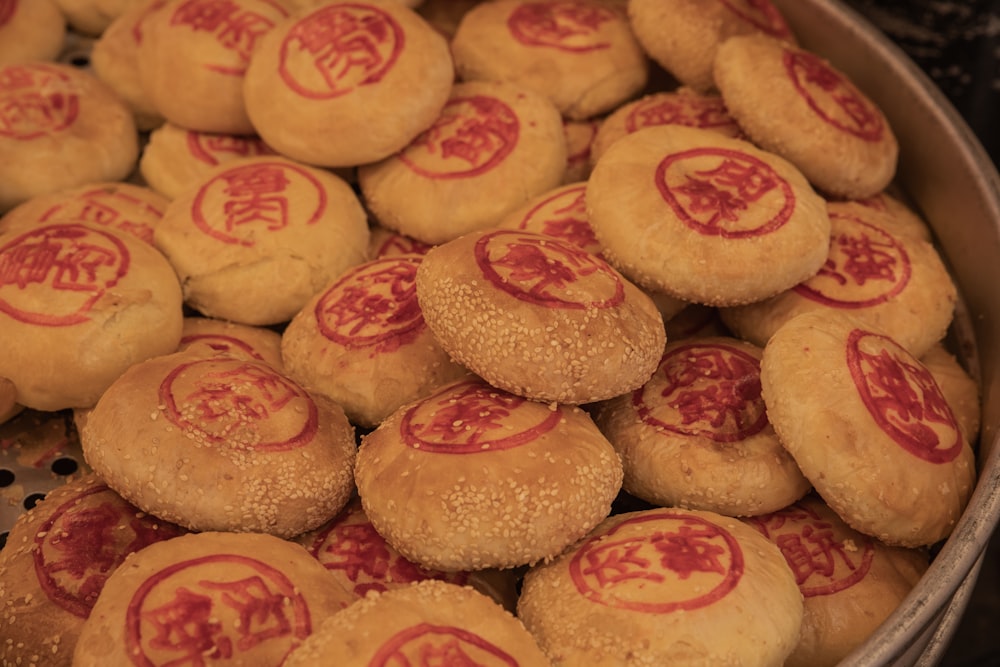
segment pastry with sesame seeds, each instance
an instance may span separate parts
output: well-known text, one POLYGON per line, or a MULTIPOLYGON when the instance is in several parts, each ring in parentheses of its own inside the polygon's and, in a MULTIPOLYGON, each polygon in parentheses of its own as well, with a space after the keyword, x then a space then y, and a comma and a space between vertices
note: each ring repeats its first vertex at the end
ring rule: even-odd
POLYGON ((515 396, 478 380, 461 380, 446 386, 426 398, 398 410, 361 441, 354 474, 364 510, 377 531, 406 558, 425 567, 448 571, 515 567, 554 557, 605 518, 621 486, 622 470, 618 455, 582 408, 539 403, 515 396))
POLYGON ((85 460, 110 486, 143 510, 196 531, 267 532, 282 537, 291 537, 321 525, 345 506, 354 489, 352 471, 356 450, 354 431, 340 406, 321 395, 313 395, 265 363, 244 357, 217 354, 201 345, 160 357, 132 366, 105 393, 83 423, 80 437, 85 460))

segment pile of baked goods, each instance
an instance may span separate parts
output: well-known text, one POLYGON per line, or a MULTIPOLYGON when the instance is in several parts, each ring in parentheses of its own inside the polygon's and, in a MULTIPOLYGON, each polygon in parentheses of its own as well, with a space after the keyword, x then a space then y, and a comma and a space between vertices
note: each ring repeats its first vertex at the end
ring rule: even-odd
POLYGON ((859 645, 904 600, 960 517, 976 482, 977 384, 944 345, 958 295, 925 223, 893 186, 899 148, 885 115, 842 71, 804 47, 768 0, 118 0, 5 0, 0 7, 0 419, 14 426, 22 415, 69 415, 87 466, 17 519, 0 554, 0 665, 829 665, 859 645), (93 39, 89 66, 56 60, 67 30, 93 39))

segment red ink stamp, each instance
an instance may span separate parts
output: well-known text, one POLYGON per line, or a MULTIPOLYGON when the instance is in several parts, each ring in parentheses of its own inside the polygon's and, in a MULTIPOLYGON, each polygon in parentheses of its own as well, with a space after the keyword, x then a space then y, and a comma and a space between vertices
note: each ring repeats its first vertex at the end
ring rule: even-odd
POLYGON ((849 336, 846 351, 847 365, 861 400, 881 430, 906 451, 923 460, 932 463, 946 463, 956 459, 964 445, 963 437, 950 407, 930 372, 904 348, 888 337, 861 330, 853 330, 849 336))
POLYGON ((625 118, 626 131, 631 134, 645 127, 668 125, 678 125, 713 130, 728 137, 743 137, 742 131, 728 111, 721 97, 717 96, 700 96, 672 93, 661 93, 648 96, 637 102, 625 118))
POLYGON ((591 602, 615 608, 652 614, 661 614, 699 609, 718 602, 736 587, 744 572, 744 558, 739 544, 728 531, 704 519, 667 510, 645 512, 586 540, 569 562, 570 575, 578 592, 591 602))
POLYGON ((803 597, 830 595, 847 589, 864 579, 869 572, 875 553, 872 539, 862 534, 854 534, 851 538, 853 545, 849 548, 845 539, 838 535, 833 523, 824 519, 815 511, 799 502, 789 507, 774 513, 756 517, 748 517, 747 521, 778 546, 795 577, 803 597))
POLYGON ((389 13, 377 7, 363 3, 340 2, 327 5, 304 17, 291 28, 281 45, 279 57, 279 74, 288 87, 304 97, 318 100, 335 98, 352 92, 358 87, 377 84, 389 73, 405 47, 405 34, 401 27, 389 13))
POLYGON ((511 13, 507 20, 508 29, 515 40, 529 47, 543 47, 578 53, 607 49, 612 45, 603 39, 600 33, 602 25, 617 18, 615 12, 608 8, 596 6, 592 2, 569 1, 550 2, 523 2, 511 13))
POLYGON ((765 33, 779 39, 787 40, 793 36, 784 18, 769 0, 719 0, 723 5, 739 18, 765 33))
POLYGON ((438 119, 399 154, 399 158, 414 172, 431 179, 463 178, 481 175, 500 165, 517 146, 520 130, 518 115, 509 106, 499 99, 483 95, 449 99, 438 119))
POLYGON ((213 167, 231 159, 276 154, 273 150, 257 137, 227 135, 188 131, 186 135, 186 141, 190 154, 199 161, 213 167))
POLYGON ((285 657, 313 631, 308 605, 295 584, 277 569, 252 557, 233 554, 217 554, 186 560, 167 567, 150 576, 136 591, 126 609, 125 638, 128 654, 137 665, 169 664, 174 665, 195 665, 236 660, 244 664, 255 663, 254 652, 285 657))
POLYGON ((291 225, 313 225, 323 216, 327 205, 327 192, 317 178, 298 165, 274 161, 236 166, 219 174, 199 189, 191 207, 193 223, 205 234, 224 243, 252 247, 259 235, 279 232, 291 225))
POLYGON ((406 559, 388 545, 383 537, 379 535, 365 514, 358 501, 348 506, 340 516, 319 532, 308 548, 309 552, 328 569, 348 581, 351 588, 356 595, 363 597, 370 591, 384 592, 392 585, 401 585, 431 579, 464 585, 468 578, 467 572, 448 573, 424 568, 406 559))
POLYGON ((206 345, 217 353, 224 354, 235 352, 239 355, 244 355, 260 361, 265 359, 248 343, 235 337, 219 334, 195 334, 183 336, 179 345, 179 349, 184 349, 196 344, 206 345))
POLYGON ((911 279, 911 264, 904 248, 893 236, 881 229, 853 216, 831 215, 834 227, 828 259, 818 273, 793 288, 797 294, 830 307, 850 309, 872 307, 887 302, 903 291, 911 279))
POLYGON ((474 249, 475 259, 485 279, 497 288, 517 299, 542 307, 581 310, 589 308, 605 309, 617 307, 624 302, 624 285, 617 273, 600 258, 562 240, 524 232, 500 230, 483 235, 477 241, 474 249))
POLYGON ((516 228, 554 237, 595 255, 600 253, 601 247, 589 222, 585 202, 585 183, 561 191, 541 201, 529 210, 518 224, 516 228))
POLYGON ((247 449, 259 452, 279 452, 306 446, 312 441, 318 430, 318 409, 311 397, 300 387, 262 363, 232 360, 205 359, 177 365, 160 384, 158 395, 167 419, 200 442, 235 449, 247 449))
POLYGON ((176 7, 169 21, 169 26, 189 29, 194 32, 205 32, 211 34, 224 49, 235 53, 239 65, 208 63, 204 65, 207 69, 226 75, 241 76, 245 73, 251 55, 259 39, 272 29, 278 20, 287 16, 287 11, 279 4, 270 0, 189 0, 176 7), (251 3, 256 5, 263 11, 254 11, 246 7, 251 3))
POLYGON ((868 142, 877 142, 883 138, 885 127, 880 113, 854 86, 850 81, 832 68, 818 56, 808 52, 786 49, 783 58, 784 65, 789 77, 796 89, 815 114, 825 122, 842 131, 868 142))
POLYGON ((399 631, 383 644, 368 663, 369 667, 393 667, 397 665, 411 667, 477 667, 481 666, 500 667, 518 667, 518 661, 501 648, 475 633, 458 627, 421 623, 399 631))
POLYGON ((796 197, 790 185, 764 161, 739 151, 719 148, 696 148, 669 155, 660 162, 656 170, 656 184, 664 200, 684 224, 703 235, 727 238, 746 238, 766 235, 779 229, 787 223, 795 209, 796 197), (769 215, 754 215, 758 212, 774 212, 769 215))
POLYGON ((111 573, 125 560, 126 556, 155 542, 178 536, 186 531, 178 527, 141 513, 105 485, 99 483, 62 503, 40 527, 34 538, 33 558, 35 572, 42 589, 54 604, 75 616, 86 619, 111 573))
POLYGON ((435 453, 466 454, 512 449, 533 441, 555 428, 563 418, 561 412, 494 388, 482 381, 467 381, 445 387, 408 409, 401 420, 400 433, 407 446, 435 453), (516 411, 519 424, 514 431, 510 424, 516 411))
POLYGON ((351 269, 326 291, 316 304, 314 312, 319 330, 325 338, 349 349, 374 348, 375 352, 393 352, 414 341, 426 326, 416 296, 416 272, 422 258, 411 256, 374 260, 351 269))
POLYGON ((70 201, 55 205, 40 216, 39 222, 81 222, 114 228, 132 235, 151 245, 153 241, 153 227, 162 218, 163 212, 146 201, 119 189, 96 188, 81 193, 70 201))
POLYGON ((769 424, 761 392, 759 360, 744 351, 730 345, 701 343, 679 346, 665 355, 652 378, 632 394, 632 404, 641 420, 650 426, 683 435, 707 438, 716 442, 737 442, 762 431, 769 424))
POLYGON ((78 224, 52 224, 20 234, 0 248, 0 312, 27 324, 43 326, 70 326, 90 321, 90 312, 96 303, 128 273, 131 255, 123 242, 111 234, 78 224))
POLYGON ((52 66, 33 64, 9 65, 0 69, 0 137, 18 140, 31 140, 65 131, 74 124, 81 109, 78 88, 67 74, 52 66))

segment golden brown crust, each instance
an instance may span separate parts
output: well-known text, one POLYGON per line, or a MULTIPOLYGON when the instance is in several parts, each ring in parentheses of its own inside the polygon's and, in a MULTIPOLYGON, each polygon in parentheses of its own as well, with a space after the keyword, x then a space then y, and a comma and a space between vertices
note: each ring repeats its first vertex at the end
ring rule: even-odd
POLYGON ((244 325, 226 321, 200 317, 188 317, 184 319, 181 339, 178 352, 193 346, 206 346, 214 353, 240 357, 264 362, 280 371, 284 371, 281 355, 281 334, 269 329, 244 325))
POLYGON ((0 65, 37 61, 54 61, 64 46, 66 34, 66 21, 53 0, 23 0, 5 4, 6 16, 0 19, 0 65))
POLYGON ((948 402, 966 437, 970 443, 975 443, 978 439, 982 422, 979 385, 976 380, 947 348, 943 342, 933 346, 920 357, 920 362, 930 371, 948 402))

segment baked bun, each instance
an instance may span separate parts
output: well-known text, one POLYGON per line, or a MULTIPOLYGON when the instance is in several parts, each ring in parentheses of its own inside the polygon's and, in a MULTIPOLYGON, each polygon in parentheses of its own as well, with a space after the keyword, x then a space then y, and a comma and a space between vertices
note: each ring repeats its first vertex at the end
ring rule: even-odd
POLYGON ((172 201, 155 231, 154 242, 170 261, 182 283, 186 303, 205 315, 251 325, 271 325, 288 321, 335 276, 364 260, 368 242, 368 230, 365 212, 351 187, 336 175, 277 156, 265 156, 225 162, 172 201))
POLYGON ((0 65, 38 61, 54 61, 62 50, 66 35, 66 21, 56 4, 51 0, 12 0, 5 2, 0 14, 0 65))
POLYGON ((854 529, 893 545, 915 547, 929 545, 947 537, 964 509, 975 483, 975 457, 946 399, 930 372, 907 350, 883 332, 845 314, 815 311, 796 316, 776 331, 765 346, 761 368, 762 391, 769 417, 784 445, 821 497, 854 529))
POLYGON ((282 154, 306 163, 330 167, 347 167, 377 161, 396 153, 432 124, 446 102, 455 77, 447 41, 414 12, 397 2, 366 0, 362 2, 328 2, 296 12, 262 40, 251 61, 244 87, 244 99, 254 126, 267 143, 282 154))
POLYGON ((206 353, 197 347, 160 357, 132 366, 107 390, 88 417, 80 435, 84 456, 91 467, 122 495, 147 512, 197 531, 265 532, 288 538, 318 526, 341 510, 354 490, 351 475, 356 450, 353 430, 339 406, 320 396, 313 396, 263 362, 206 353))
POLYGON ((127 368, 144 359, 173 351, 179 342, 183 317, 180 286, 167 260, 150 245, 116 230, 79 223, 51 223, 24 231, 0 234, 0 266, 4 267, 0 288, 0 336, 6 343, 0 347, 0 369, 17 387, 19 404, 42 410, 93 406, 106 388, 127 368))
POLYGON ((284 372, 281 354, 281 334, 270 329, 239 324, 222 320, 200 317, 185 317, 183 324, 182 335, 178 351, 201 346, 213 353, 244 358, 264 362, 280 372, 284 372))
POLYGON ((107 86, 91 74, 67 65, 34 62, 0 67, 0 106, 12 110, 0 132, 0 193, 0 213, 34 196, 94 182, 123 180, 133 168, 139 153, 138 134, 131 112, 107 86))
POLYGON ((504 83, 473 82, 456 84, 445 107, 431 126, 397 155, 377 163, 359 168, 358 179, 365 200, 376 220, 385 226, 430 244, 444 243, 465 233, 494 226, 500 218, 532 197, 560 184, 567 164, 565 137, 559 113, 550 101, 525 89, 504 83))
POLYGON ((529 399, 579 404, 610 398, 642 385, 652 373, 663 350, 665 339, 662 317, 649 297, 598 257, 559 239, 525 231, 495 230, 468 234, 427 252, 417 272, 417 296, 425 319, 441 345, 454 359, 495 386, 529 399))
POLYGON ((709 130, 676 125, 663 125, 643 128, 613 143, 594 168, 585 193, 591 224, 609 262, 638 284, 668 293, 682 300, 716 306, 755 302, 789 288, 817 272, 825 260, 829 249, 830 224, 824 200, 815 193, 801 173, 789 163, 742 140, 728 138, 709 130))
POLYGON ((330 617, 284 663, 285 667, 311 667, 328 662, 335 655, 337 667, 365 667, 398 664, 434 664, 441 660, 472 665, 516 665, 520 667, 549 667, 550 663, 520 621, 489 598, 471 588, 430 580, 369 597, 330 617))
POLYGON ((622 469, 616 453, 585 412, 576 407, 540 404, 507 393, 478 380, 465 380, 447 385, 428 397, 398 410, 362 440, 354 475, 365 511, 378 532, 406 558, 430 568, 452 571, 513 567, 551 558, 586 533, 610 512, 610 504, 620 488, 622 469))
POLYGON ((182 529, 139 511, 106 486, 97 476, 89 474, 57 487, 31 509, 18 517, 0 554, 0 620, 4 641, 0 641, 0 664, 35 664, 44 655, 44 664, 51 667, 69 667, 78 636, 109 576, 123 563, 127 556, 155 542, 172 538, 184 533, 182 529))
POLYGON ((280 665, 320 624, 321 620, 343 609, 351 600, 320 564, 299 546, 269 535, 207 532, 179 537, 152 545, 132 557, 109 578, 89 618, 85 623, 73 657, 75 667, 102 667, 135 663, 164 665, 196 659, 202 664, 231 662, 246 665, 280 665))
POLYGON ((803 615, 802 598, 793 575, 777 547, 753 529, 734 519, 708 512, 673 509, 655 509, 614 515, 600 524, 586 538, 550 562, 536 566, 526 573, 517 613, 554 665, 780 665, 796 646, 803 615))

